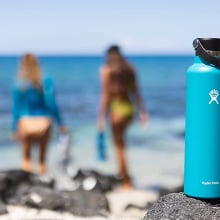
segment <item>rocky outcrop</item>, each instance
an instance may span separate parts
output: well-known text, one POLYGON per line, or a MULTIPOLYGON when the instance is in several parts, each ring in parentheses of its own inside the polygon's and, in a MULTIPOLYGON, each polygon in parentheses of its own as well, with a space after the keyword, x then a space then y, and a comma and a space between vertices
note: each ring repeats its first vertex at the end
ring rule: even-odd
POLYGON ((48 178, 43 178, 35 174, 26 172, 19 170, 0 171, 0 214, 5 214, 7 211, 4 205, 17 205, 41 209, 45 209, 68 212, 76 215, 87 216, 99 216, 110 212, 108 202, 104 192, 113 188, 113 177, 106 177, 102 179, 101 174, 91 171, 87 173, 81 171, 71 180, 78 182, 79 187, 76 190, 72 191, 57 190, 54 186, 55 184, 55 180, 48 178))
POLYGON ((209 220, 220 219, 220 200, 203 200, 192 198, 186 196, 182 193, 172 193, 162 197, 156 202, 152 205, 152 206, 148 211, 144 218, 144 220, 177 220, 175 219, 182 220, 209 220))

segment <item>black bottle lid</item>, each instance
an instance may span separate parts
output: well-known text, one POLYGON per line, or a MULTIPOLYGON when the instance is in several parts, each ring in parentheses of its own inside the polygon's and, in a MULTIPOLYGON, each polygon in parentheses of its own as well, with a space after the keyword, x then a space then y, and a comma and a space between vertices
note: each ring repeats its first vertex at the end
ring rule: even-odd
POLYGON ((218 38, 196 38, 193 42, 193 46, 195 50, 197 56, 198 56, 208 63, 218 67, 220 67, 220 56, 218 57, 217 58, 214 54, 220 51, 220 39, 218 38))

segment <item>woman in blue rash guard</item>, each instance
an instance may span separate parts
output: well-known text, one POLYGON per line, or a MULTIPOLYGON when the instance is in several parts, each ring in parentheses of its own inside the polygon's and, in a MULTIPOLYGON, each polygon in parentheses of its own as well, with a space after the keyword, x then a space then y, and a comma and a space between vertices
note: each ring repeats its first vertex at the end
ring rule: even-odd
POLYGON ((22 57, 17 77, 17 81, 14 87, 13 92, 13 126, 12 124, 13 133, 12 138, 19 141, 22 147, 23 158, 22 163, 22 169, 29 172, 32 170, 31 153, 31 147, 33 143, 37 143, 39 146, 39 165, 38 170, 39 174, 44 174, 46 171, 46 154, 48 142, 50 137, 51 125, 53 118, 59 127, 60 132, 66 133, 67 129, 63 124, 60 114, 59 109, 56 102, 54 88, 52 79, 48 77, 42 77, 41 71, 38 62, 37 58, 31 54, 27 54, 22 57))

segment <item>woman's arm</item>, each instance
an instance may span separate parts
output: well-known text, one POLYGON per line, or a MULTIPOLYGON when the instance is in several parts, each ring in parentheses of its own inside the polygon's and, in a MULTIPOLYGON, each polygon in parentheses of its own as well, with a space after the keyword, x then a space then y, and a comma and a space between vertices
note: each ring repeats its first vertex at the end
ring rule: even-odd
POLYGON ((55 91, 52 79, 48 77, 44 79, 44 83, 43 87, 44 91, 44 98, 46 106, 49 111, 51 115, 54 119, 59 127, 60 131, 64 133, 67 131, 67 128, 64 127, 60 112, 59 108, 57 104, 55 95, 55 91))
POLYGON ((12 125, 11 130, 12 128, 11 138, 12 140, 17 141, 21 138, 20 137, 18 129, 18 123, 20 116, 20 106, 21 108, 20 103, 21 105, 20 100, 21 102, 20 97, 20 89, 17 88, 17 86, 13 88, 12 97, 13 101, 12 116, 12 125))
POLYGON ((109 75, 108 71, 106 67, 102 67, 104 68, 101 68, 100 73, 101 89, 100 102, 99 107, 98 122, 98 126, 100 130, 103 130, 105 125, 105 119, 107 114, 109 101, 109 75))
POLYGON ((12 132, 15 133, 17 132, 17 126, 19 118, 19 112, 20 108, 19 110, 20 105, 19 107, 20 102, 19 101, 19 97, 20 91, 15 87, 13 90, 12 97, 13 95, 13 107, 12 112, 13 116, 12 123, 12 132))
POLYGON ((135 105, 136 103, 139 113, 139 117, 142 124, 146 124, 148 120, 148 113, 145 107, 145 105, 142 97, 140 91, 138 83, 136 74, 134 70, 132 71, 133 77, 132 76, 133 80, 133 83, 132 81, 133 87, 133 94, 135 101, 135 105))

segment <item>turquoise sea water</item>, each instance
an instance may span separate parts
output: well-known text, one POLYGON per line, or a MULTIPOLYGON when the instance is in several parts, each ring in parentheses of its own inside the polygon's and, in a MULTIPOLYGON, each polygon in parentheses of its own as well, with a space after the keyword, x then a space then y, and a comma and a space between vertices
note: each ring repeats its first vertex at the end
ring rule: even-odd
MULTIPOLYGON (((150 120, 148 125, 145 129, 139 125, 138 120, 134 121, 127 134, 128 154, 128 158, 131 172, 135 179, 139 185, 153 184, 174 185, 181 181, 182 177, 183 161, 185 98, 185 72, 189 66, 193 61, 193 57, 189 56, 132 56, 127 57, 137 70, 138 79, 142 94, 150 115, 150 120)), ((116 172, 117 166, 114 155, 114 149, 111 142, 111 135, 109 130, 107 131, 108 153, 108 160, 102 164, 96 160, 96 137, 97 133, 96 124, 96 120, 100 88, 99 81, 99 69, 103 62, 103 58, 98 56, 45 56, 40 58, 43 73, 49 74, 53 77, 56 88, 57 98, 64 120, 72 133, 72 153, 76 164, 84 167, 95 168, 110 173, 116 172)), ((20 150, 17 144, 9 140, 11 117, 11 88, 19 63, 19 57, 0 57, 0 154, 1 158, 0 163, 0 168, 11 168, 19 166, 20 162, 20 150)), ((49 159, 50 169, 54 169, 56 150, 55 144, 57 135, 55 131, 50 146, 49 159)))

